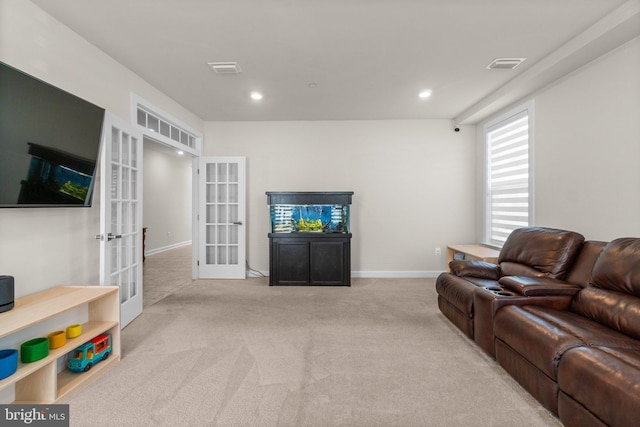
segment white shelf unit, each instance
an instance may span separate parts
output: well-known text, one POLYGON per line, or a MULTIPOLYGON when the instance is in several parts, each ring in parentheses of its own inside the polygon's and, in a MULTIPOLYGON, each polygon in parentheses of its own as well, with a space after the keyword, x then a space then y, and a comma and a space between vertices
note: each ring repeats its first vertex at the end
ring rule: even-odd
POLYGON ((118 287, 106 286, 59 286, 41 292, 17 299, 12 310, 0 314, 0 339, 45 321, 53 317, 82 306, 87 306, 88 321, 82 324, 82 333, 79 337, 68 339, 64 346, 49 351, 48 356, 35 362, 23 364, 18 360, 18 369, 14 374, 0 381, 0 391, 15 384, 15 403, 45 404, 62 402, 93 381, 120 361, 120 308, 118 287), (58 372, 58 359, 62 358, 78 346, 98 335, 107 332, 112 335, 112 352, 109 358, 97 364, 88 371, 81 373, 73 373, 66 370, 58 372))

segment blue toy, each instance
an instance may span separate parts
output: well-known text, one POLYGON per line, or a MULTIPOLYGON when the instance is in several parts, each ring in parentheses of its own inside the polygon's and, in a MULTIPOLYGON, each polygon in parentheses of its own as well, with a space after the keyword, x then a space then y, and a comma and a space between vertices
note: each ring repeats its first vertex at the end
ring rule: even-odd
POLYGON ((84 372, 90 370, 93 365, 108 358, 111 352, 112 341, 111 340, 111 334, 107 333, 105 334, 101 334, 92 339, 73 350, 68 366, 69 371, 74 372, 84 372))

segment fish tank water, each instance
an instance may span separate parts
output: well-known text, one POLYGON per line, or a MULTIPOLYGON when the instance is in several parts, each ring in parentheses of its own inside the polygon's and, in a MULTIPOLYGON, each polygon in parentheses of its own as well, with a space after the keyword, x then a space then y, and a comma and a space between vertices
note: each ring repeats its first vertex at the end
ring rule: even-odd
POLYGON ((304 232, 349 233, 349 205, 303 205, 279 204, 270 206, 271 216, 272 232, 277 233, 304 232))
POLYGON ((271 233, 350 233, 350 205, 352 192, 331 193, 327 192, 300 192, 286 193, 269 193, 271 228, 271 233))

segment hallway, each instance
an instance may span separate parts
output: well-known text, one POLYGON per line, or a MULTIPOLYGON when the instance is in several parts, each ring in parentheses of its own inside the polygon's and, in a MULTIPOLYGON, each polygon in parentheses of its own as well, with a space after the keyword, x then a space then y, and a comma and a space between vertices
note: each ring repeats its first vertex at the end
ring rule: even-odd
POLYGON ((187 286, 192 284, 192 245, 187 245, 178 248, 147 256, 143 268, 143 307, 146 308, 173 294, 179 290, 187 286))

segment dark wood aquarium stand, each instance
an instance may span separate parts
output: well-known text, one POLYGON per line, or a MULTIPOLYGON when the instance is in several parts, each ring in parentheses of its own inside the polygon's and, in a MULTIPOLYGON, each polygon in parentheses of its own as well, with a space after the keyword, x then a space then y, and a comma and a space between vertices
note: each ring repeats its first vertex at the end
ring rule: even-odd
POLYGON ((341 231, 326 232, 322 231, 307 232, 301 231, 274 232, 272 220, 272 232, 268 234, 270 247, 270 272, 269 285, 318 285, 351 286, 351 259, 350 254, 352 234, 349 232, 348 211, 353 192, 267 192, 268 204, 272 206, 279 205, 286 205, 301 206, 313 205, 322 206, 337 206, 342 205, 346 213, 338 226, 341 231))

